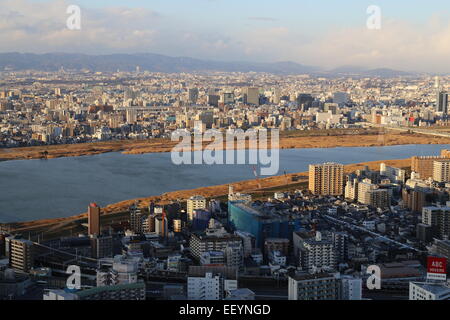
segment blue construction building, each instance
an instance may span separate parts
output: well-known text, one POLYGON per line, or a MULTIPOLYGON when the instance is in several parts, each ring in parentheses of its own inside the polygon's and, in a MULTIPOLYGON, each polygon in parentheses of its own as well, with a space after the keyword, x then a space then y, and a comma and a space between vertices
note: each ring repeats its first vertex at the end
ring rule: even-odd
POLYGON ((293 233, 301 230, 301 225, 300 216, 296 214, 287 214, 280 212, 266 212, 250 206, 242 202, 236 201, 238 202, 229 202, 228 207, 229 217, 228 217, 230 225, 236 230, 248 232, 256 238, 256 245, 259 249, 263 247, 265 239, 270 238, 284 238, 292 241, 293 233))

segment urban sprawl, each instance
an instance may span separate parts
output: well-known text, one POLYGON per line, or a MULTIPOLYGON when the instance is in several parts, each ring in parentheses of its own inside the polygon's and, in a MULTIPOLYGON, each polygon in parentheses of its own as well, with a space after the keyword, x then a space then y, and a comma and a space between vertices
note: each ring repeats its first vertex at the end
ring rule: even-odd
MULTIPOLYGON (((4 224, 0 237, 0 299, 89 300, 347 300, 377 299, 422 300, 450 300, 450 285, 443 271, 430 272, 429 262, 450 260, 450 150, 442 150, 440 156, 414 156, 409 167, 398 168, 382 164, 376 170, 366 167, 351 173, 346 172, 343 165, 335 162, 311 164, 307 183, 296 190, 277 191, 267 198, 237 192, 231 183, 227 198, 215 199, 197 195, 167 204, 151 203, 147 206, 137 201, 128 211, 123 220, 105 222, 101 207, 95 203, 88 204, 88 216, 80 234, 67 234, 62 227, 61 236, 48 239, 45 234, 15 233, 4 224), (375 278, 370 271, 375 266, 381 271, 375 278), (373 280, 381 283, 374 288, 367 284, 373 280), (80 270, 80 278, 70 270, 80 270)), ((35 72, 3 72, 0 82, 0 146, 7 148, 131 139, 170 138, 174 130, 274 128, 286 131, 385 127, 418 132, 447 126, 449 117, 447 88, 450 78, 425 76, 389 78, 323 78, 315 76, 283 76, 255 73, 160 74, 140 71, 138 67, 136 72, 105 73, 60 71, 53 73, 35 72)))

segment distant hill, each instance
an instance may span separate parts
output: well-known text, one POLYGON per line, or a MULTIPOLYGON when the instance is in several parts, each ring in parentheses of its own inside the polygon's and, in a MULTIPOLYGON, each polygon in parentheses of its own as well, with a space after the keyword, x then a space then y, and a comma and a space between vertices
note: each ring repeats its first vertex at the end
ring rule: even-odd
POLYGON ((122 54, 100 55, 69 54, 63 53, 33 54, 27 53, 0 53, 0 70, 26 70, 30 69, 46 71, 53 71, 58 70, 62 67, 68 70, 77 70, 88 69, 92 71, 114 72, 118 70, 125 71, 134 71, 138 65, 142 71, 162 72, 171 73, 202 71, 248 72, 263 72, 279 74, 301 74, 314 72, 320 70, 316 67, 306 66, 292 62, 262 63, 238 62, 225 62, 205 60, 183 57, 172 57, 156 54, 147 53, 145 54, 122 54))
POLYGON ((416 73, 402 71, 386 68, 368 69, 363 67, 357 66, 341 66, 343 67, 336 68, 327 72, 328 73, 336 75, 347 75, 351 76, 353 75, 357 76, 370 77, 384 77, 388 78, 390 77, 405 76, 409 76, 416 75, 416 73))
POLYGON ((355 66, 344 66, 331 70, 324 70, 318 67, 304 65, 289 61, 283 62, 268 63, 236 62, 228 62, 198 59, 186 57, 173 57, 157 54, 148 53, 140 54, 124 54, 94 55, 59 53, 37 54, 12 52, 14 53, 0 53, 0 70, 12 70, 16 71, 27 70, 55 71, 63 68, 67 70, 81 70, 86 69, 98 72, 134 71, 138 65, 142 71, 172 73, 210 71, 235 72, 261 72, 290 75, 303 74, 309 74, 327 76, 348 76, 381 77, 409 76, 416 74, 387 68, 371 69, 355 66))

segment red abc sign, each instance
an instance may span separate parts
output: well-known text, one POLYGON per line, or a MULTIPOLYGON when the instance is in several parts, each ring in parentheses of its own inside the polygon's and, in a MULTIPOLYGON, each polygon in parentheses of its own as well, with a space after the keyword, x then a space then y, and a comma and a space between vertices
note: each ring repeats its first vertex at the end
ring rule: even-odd
POLYGON ((430 257, 428 259, 428 273, 439 274, 446 274, 447 270, 447 262, 446 258, 442 258, 430 257))

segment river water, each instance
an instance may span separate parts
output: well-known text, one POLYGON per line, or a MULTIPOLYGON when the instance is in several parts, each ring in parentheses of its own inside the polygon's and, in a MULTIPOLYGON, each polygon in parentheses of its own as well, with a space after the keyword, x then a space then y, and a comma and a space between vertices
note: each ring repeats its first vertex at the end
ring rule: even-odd
MULTIPOLYGON (((45 160, 24 160, 0 162, 0 223, 72 216, 86 211, 89 202, 96 202, 102 206, 126 200, 157 195, 167 192, 223 184, 245 180, 254 179, 253 165, 173 165, 170 153, 161 153, 138 155, 124 155, 117 152, 99 155, 45 160)), ((335 148, 331 149, 301 149, 281 150, 279 176, 285 172, 292 173, 307 171, 309 164, 321 163, 331 161, 345 164, 394 159, 403 159, 416 155, 438 155, 441 149, 449 149, 450 145, 407 145, 403 146, 335 148)))

